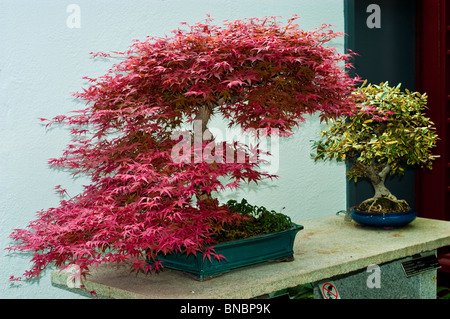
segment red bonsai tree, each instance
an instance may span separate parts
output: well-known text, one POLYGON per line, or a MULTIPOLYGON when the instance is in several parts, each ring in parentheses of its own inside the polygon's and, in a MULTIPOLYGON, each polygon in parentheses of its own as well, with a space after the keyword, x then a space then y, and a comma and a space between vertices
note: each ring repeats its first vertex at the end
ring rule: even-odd
MULTIPOLYGON (((50 119, 47 125, 60 124, 70 127, 73 138, 60 158, 49 160, 51 166, 70 171, 73 175, 87 174, 93 182, 80 194, 69 199, 62 199, 59 206, 40 211, 36 219, 25 229, 15 230, 10 237, 17 243, 7 248, 14 251, 33 252, 33 267, 23 275, 29 278, 36 276, 50 264, 62 267, 77 265, 85 276, 90 266, 106 262, 131 262, 134 269, 148 271, 161 266, 157 263, 147 264, 144 257, 153 259, 156 254, 183 251, 194 253, 212 242, 214 231, 223 224, 239 223, 240 215, 232 214, 226 205, 220 204, 213 194, 228 188, 237 188, 242 183, 256 182, 273 176, 260 171, 259 150, 240 143, 215 142, 207 127, 210 117, 219 113, 232 124, 247 129, 264 129, 267 134, 291 135, 294 127, 304 120, 304 115, 319 112, 322 119, 350 114, 355 104, 349 95, 356 80, 347 75, 345 68, 349 55, 338 54, 334 48, 323 45, 339 35, 325 25, 313 31, 302 31, 294 22, 297 17, 292 18, 283 26, 273 17, 229 22, 221 26, 211 25, 212 19, 174 31, 173 37, 153 38, 135 42, 126 52, 113 53, 113 57, 123 59, 105 75, 95 79, 85 78, 92 84, 74 96, 86 101, 86 108, 50 119), (187 122, 195 125, 193 130, 180 131, 187 122), (188 144, 197 129, 192 148, 188 144)), ((57 189, 62 195, 66 191, 57 185, 57 189)), ((95 56, 112 56, 98 52, 95 56)), ((206 255, 218 257, 211 251, 206 255)))

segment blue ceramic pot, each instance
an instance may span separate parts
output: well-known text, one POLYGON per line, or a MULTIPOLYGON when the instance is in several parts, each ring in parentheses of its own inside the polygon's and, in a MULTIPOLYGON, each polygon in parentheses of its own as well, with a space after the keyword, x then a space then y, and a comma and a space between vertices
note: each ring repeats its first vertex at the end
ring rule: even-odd
POLYGON ((364 212, 353 209, 351 212, 351 216, 354 221, 360 224, 368 226, 377 227, 401 227, 406 225, 413 221, 417 217, 417 213, 413 208, 405 212, 383 213, 374 213, 364 212))

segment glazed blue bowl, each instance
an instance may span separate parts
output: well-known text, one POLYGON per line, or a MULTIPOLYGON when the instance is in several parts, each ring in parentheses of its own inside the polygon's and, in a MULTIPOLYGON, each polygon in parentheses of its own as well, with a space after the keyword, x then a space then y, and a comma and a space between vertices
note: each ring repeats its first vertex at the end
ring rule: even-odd
POLYGON ((413 209, 408 210, 410 211, 391 213, 374 213, 364 212, 353 209, 351 212, 351 216, 354 221, 362 225, 370 226, 375 227, 401 227, 406 225, 413 221, 417 216, 417 212, 413 209))

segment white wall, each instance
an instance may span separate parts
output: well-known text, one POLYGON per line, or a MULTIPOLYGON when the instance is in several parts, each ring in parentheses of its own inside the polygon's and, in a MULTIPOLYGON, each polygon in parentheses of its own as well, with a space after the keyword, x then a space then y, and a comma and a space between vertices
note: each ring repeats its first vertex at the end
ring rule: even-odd
MULTIPOLYGON (((19 276, 28 269, 30 256, 6 255, 4 248, 10 244, 8 236, 14 228, 24 228, 30 220, 34 220, 37 211, 58 205, 59 198, 54 192, 53 187, 60 184, 67 188, 70 195, 76 194, 87 180, 79 179, 73 182, 68 175, 49 169, 47 162, 49 158, 58 157, 69 139, 68 132, 62 129, 45 130, 37 118, 41 117, 48 118, 83 107, 73 100, 71 94, 86 86, 83 76, 95 77, 104 74, 111 65, 110 61, 93 61, 88 52, 124 50, 131 44, 133 39, 144 39, 148 35, 164 35, 177 28, 179 22, 195 23, 203 20, 208 13, 219 23, 226 20, 273 15, 280 15, 285 20, 296 14, 301 15, 300 26, 305 29, 312 29, 323 23, 333 24, 335 31, 344 31, 343 0, 188 0, 133 0, 129 1, 107 0, 39 0, 0 0, 0 245, 0 298, 77 298, 81 296, 51 286, 49 270, 39 280, 12 284, 8 280, 11 275, 19 276), (71 3, 78 5, 81 10, 81 28, 69 28, 66 21, 70 14, 66 10, 71 3)), ((343 165, 329 164, 314 164, 310 157, 310 139, 316 138, 321 125, 316 118, 312 118, 299 129, 294 137, 281 142, 278 174, 280 180, 257 187, 250 187, 235 194, 227 194, 223 199, 235 196, 239 199, 244 196, 251 202, 277 210, 286 207, 284 211, 297 221, 334 214, 345 207, 345 169, 343 165)), ((340 38, 331 43, 342 52, 344 39, 340 38)), ((215 121, 214 126, 221 127, 222 123, 215 121)))

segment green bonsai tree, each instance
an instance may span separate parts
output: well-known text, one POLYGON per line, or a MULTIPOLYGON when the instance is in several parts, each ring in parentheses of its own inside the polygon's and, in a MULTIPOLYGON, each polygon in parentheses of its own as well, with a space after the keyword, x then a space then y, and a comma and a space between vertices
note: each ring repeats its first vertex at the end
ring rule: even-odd
POLYGON ((366 200, 357 207, 359 211, 382 212, 405 211, 410 209, 409 205, 403 200, 398 200, 385 185, 387 175, 400 174, 404 173, 404 165, 411 165, 431 169, 433 160, 437 156, 432 154, 432 150, 438 138, 433 123, 424 115, 427 105, 427 95, 406 90, 402 93, 400 84, 391 88, 387 82, 376 85, 370 84, 366 86, 367 80, 361 87, 352 94, 358 95, 359 110, 354 115, 332 120, 328 129, 322 132, 322 138, 313 144, 315 161, 322 160, 331 160, 344 161, 350 165, 347 175, 356 181, 360 178, 368 178, 374 189, 374 196, 366 200))

